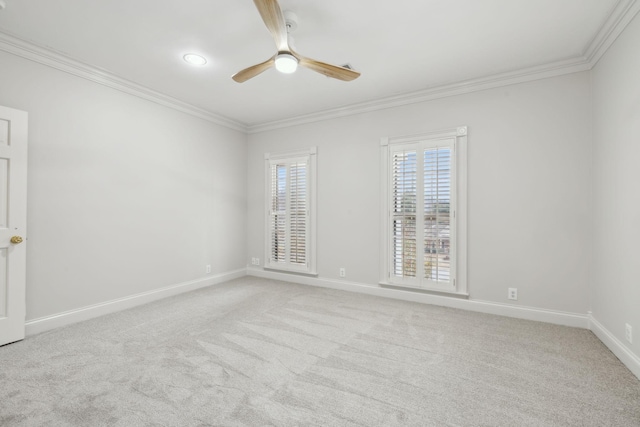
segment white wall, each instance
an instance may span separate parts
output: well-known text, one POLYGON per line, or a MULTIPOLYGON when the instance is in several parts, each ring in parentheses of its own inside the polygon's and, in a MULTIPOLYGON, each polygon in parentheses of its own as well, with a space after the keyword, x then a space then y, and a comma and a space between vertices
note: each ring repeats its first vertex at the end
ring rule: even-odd
POLYGON ((205 264, 211 264, 213 275, 245 267, 246 159, 246 138, 243 134, 0 51, 0 105, 28 111, 29 118, 27 319, 33 319, 205 277, 205 264))
POLYGON ((469 291, 472 299, 508 304, 507 287, 519 288, 519 300, 512 304, 583 314, 588 312, 589 259, 591 242, 590 176, 592 159, 590 119, 591 109, 589 73, 578 73, 570 75, 341 118, 250 135, 248 153, 248 256, 264 258, 264 168, 263 153, 318 146, 318 269, 320 277, 337 279, 339 267, 346 267, 348 281, 371 285, 378 284, 380 180, 380 137, 406 135, 465 125, 469 126, 468 150, 469 194, 469 291))
POLYGON ((640 143, 640 15, 633 20, 593 70, 594 124, 594 242, 593 263, 595 267, 592 284, 592 308, 594 317, 625 346, 635 353, 640 370, 640 143), (624 332, 625 322, 634 326, 634 344, 629 344, 625 339, 624 332))

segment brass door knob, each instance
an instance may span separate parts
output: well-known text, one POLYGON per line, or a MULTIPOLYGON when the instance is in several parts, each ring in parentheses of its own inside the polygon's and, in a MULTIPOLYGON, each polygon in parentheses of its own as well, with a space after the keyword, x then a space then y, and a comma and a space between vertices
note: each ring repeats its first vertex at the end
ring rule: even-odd
POLYGON ((20 236, 13 236, 10 240, 10 242, 14 244, 18 244, 23 242, 23 238, 20 236))

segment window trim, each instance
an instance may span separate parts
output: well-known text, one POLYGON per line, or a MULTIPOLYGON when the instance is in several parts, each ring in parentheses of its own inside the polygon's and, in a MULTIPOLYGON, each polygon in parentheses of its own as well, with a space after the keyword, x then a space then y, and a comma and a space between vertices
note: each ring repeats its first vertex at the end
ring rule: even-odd
POLYGON ((317 276, 316 249, 317 236, 316 229, 317 207, 316 199, 317 191, 317 147, 314 146, 304 150, 299 150, 264 154, 265 165, 264 169, 265 177, 264 197, 265 205, 264 260, 264 269, 286 273, 294 273, 306 275, 317 276), (308 166, 307 176, 308 188, 308 218, 309 222, 307 230, 307 257, 308 263, 306 267, 292 266, 287 262, 286 266, 279 265, 271 262, 270 206, 271 198, 271 165, 280 161, 285 161, 290 162, 297 159, 306 159, 308 166))
POLYGON ((423 290, 468 297, 467 269, 467 126, 460 127, 408 136, 394 137, 384 137, 380 139, 381 158, 381 177, 380 242, 380 256, 379 263, 380 285, 423 290), (391 283, 391 239, 390 220, 391 208, 390 204, 391 180, 390 170, 391 148, 403 145, 440 139, 454 139, 454 151, 452 168, 455 172, 454 178, 456 185, 456 204, 454 216, 455 224, 455 256, 453 276, 455 280, 452 288, 415 286, 407 283, 391 283))

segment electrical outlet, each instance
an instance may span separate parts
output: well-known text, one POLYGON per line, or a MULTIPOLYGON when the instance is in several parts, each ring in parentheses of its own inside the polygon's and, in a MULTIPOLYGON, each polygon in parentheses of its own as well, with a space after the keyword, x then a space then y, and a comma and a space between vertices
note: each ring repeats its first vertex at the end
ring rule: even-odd
POLYGON ((259 266, 260 264, 260 258, 257 258, 256 256, 255 261, 255 265, 259 266))
POLYGON ((508 288, 508 299, 511 300, 518 300, 518 293, 517 288, 508 288))
POLYGON ((629 323, 625 324, 625 336, 626 340, 630 343, 632 343, 633 338, 632 335, 632 327, 629 323))
POLYGON ((346 269, 344 268, 340 268, 339 271, 339 277, 343 278, 346 277, 346 269))
POLYGON ((209 274, 211 273, 211 265, 206 265, 206 273, 209 274))

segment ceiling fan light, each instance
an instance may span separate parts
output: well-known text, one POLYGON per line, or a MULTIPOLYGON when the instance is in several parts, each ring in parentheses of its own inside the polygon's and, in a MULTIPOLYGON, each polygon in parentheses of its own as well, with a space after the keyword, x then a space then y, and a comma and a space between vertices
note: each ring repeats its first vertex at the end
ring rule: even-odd
POLYGON ((278 54, 275 60, 275 66, 277 70, 283 73, 289 74, 295 72, 298 64, 298 60, 292 55, 287 53, 278 54))

